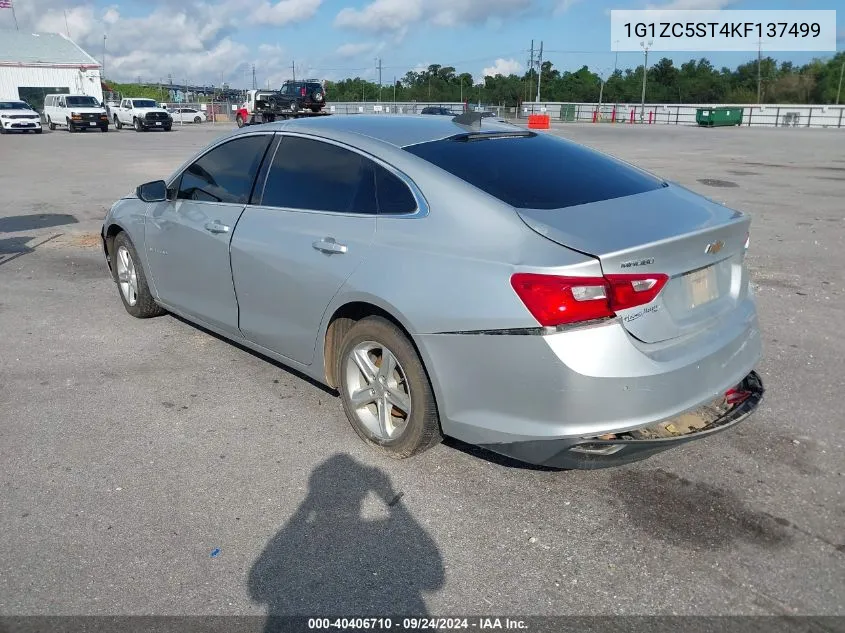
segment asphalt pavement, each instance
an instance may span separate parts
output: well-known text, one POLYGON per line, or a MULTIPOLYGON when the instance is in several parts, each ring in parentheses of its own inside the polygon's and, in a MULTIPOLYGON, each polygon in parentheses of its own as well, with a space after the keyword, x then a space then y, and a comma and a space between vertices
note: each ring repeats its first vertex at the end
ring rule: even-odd
POLYGON ((275 364, 170 316, 142 321, 126 315, 103 261, 96 232, 109 204, 142 182, 165 176, 227 127, 207 124, 176 126, 173 132, 6 135, 0 142, 0 614, 419 614, 646 614, 845 615, 845 462, 843 452, 845 325, 845 160, 842 131, 571 124, 551 130, 637 164, 753 215, 749 262, 757 294, 765 348, 760 370, 768 394, 757 413, 737 428, 630 466, 600 471, 556 471, 526 468, 450 441, 410 460, 393 461, 370 450, 354 435, 334 394, 275 364))

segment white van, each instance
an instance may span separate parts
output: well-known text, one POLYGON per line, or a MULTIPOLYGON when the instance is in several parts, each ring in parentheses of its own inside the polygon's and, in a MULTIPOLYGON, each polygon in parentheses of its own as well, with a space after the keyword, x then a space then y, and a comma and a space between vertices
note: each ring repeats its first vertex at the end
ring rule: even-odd
POLYGON ((66 126, 69 132, 74 132, 87 129, 99 129, 103 132, 108 132, 109 120, 106 111, 95 98, 87 95, 50 94, 45 96, 44 107, 44 118, 50 130, 55 130, 57 126, 66 126))

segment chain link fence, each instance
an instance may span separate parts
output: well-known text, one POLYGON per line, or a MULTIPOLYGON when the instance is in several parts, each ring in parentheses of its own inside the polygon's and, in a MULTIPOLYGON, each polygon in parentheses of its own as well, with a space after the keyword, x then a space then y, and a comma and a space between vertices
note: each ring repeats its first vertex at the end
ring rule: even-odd
POLYGON ((544 103, 525 103, 517 117, 526 119, 529 114, 548 114, 552 121, 575 122, 696 125, 696 114, 699 109, 711 110, 717 108, 743 109, 742 125, 750 127, 796 127, 845 129, 845 105, 804 105, 782 104, 763 105, 721 104, 650 104, 612 103, 570 103, 548 102, 544 103))

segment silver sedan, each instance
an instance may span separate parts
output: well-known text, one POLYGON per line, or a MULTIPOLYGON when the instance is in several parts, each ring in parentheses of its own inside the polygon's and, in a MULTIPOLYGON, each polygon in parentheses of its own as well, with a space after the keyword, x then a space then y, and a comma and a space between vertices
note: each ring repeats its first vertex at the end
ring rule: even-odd
POLYGON ((754 368, 761 356, 761 338, 746 265, 750 218, 615 159, 554 136, 496 123, 470 112, 456 117, 398 116, 319 117, 246 128, 214 141, 166 179, 144 184, 110 208, 102 228, 103 252, 127 312, 140 319, 172 312, 337 389, 351 425, 362 439, 393 457, 410 457, 448 436, 527 462, 560 467, 598 468, 643 459, 665 449, 730 428, 756 409, 764 390, 754 368))

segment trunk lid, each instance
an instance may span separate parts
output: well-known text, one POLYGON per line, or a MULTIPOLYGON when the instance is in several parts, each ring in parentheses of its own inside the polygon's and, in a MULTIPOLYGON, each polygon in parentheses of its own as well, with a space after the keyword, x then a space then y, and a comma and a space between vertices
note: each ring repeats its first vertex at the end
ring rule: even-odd
POLYGON ((748 216, 709 200, 678 185, 671 185, 644 193, 561 209, 516 209, 520 216, 529 227, 552 241, 599 259, 604 274, 664 273, 671 278, 652 303, 618 312, 626 330, 645 343, 658 343, 690 334, 708 327, 745 298, 748 291, 747 272, 744 265, 745 245, 751 220, 748 216))

